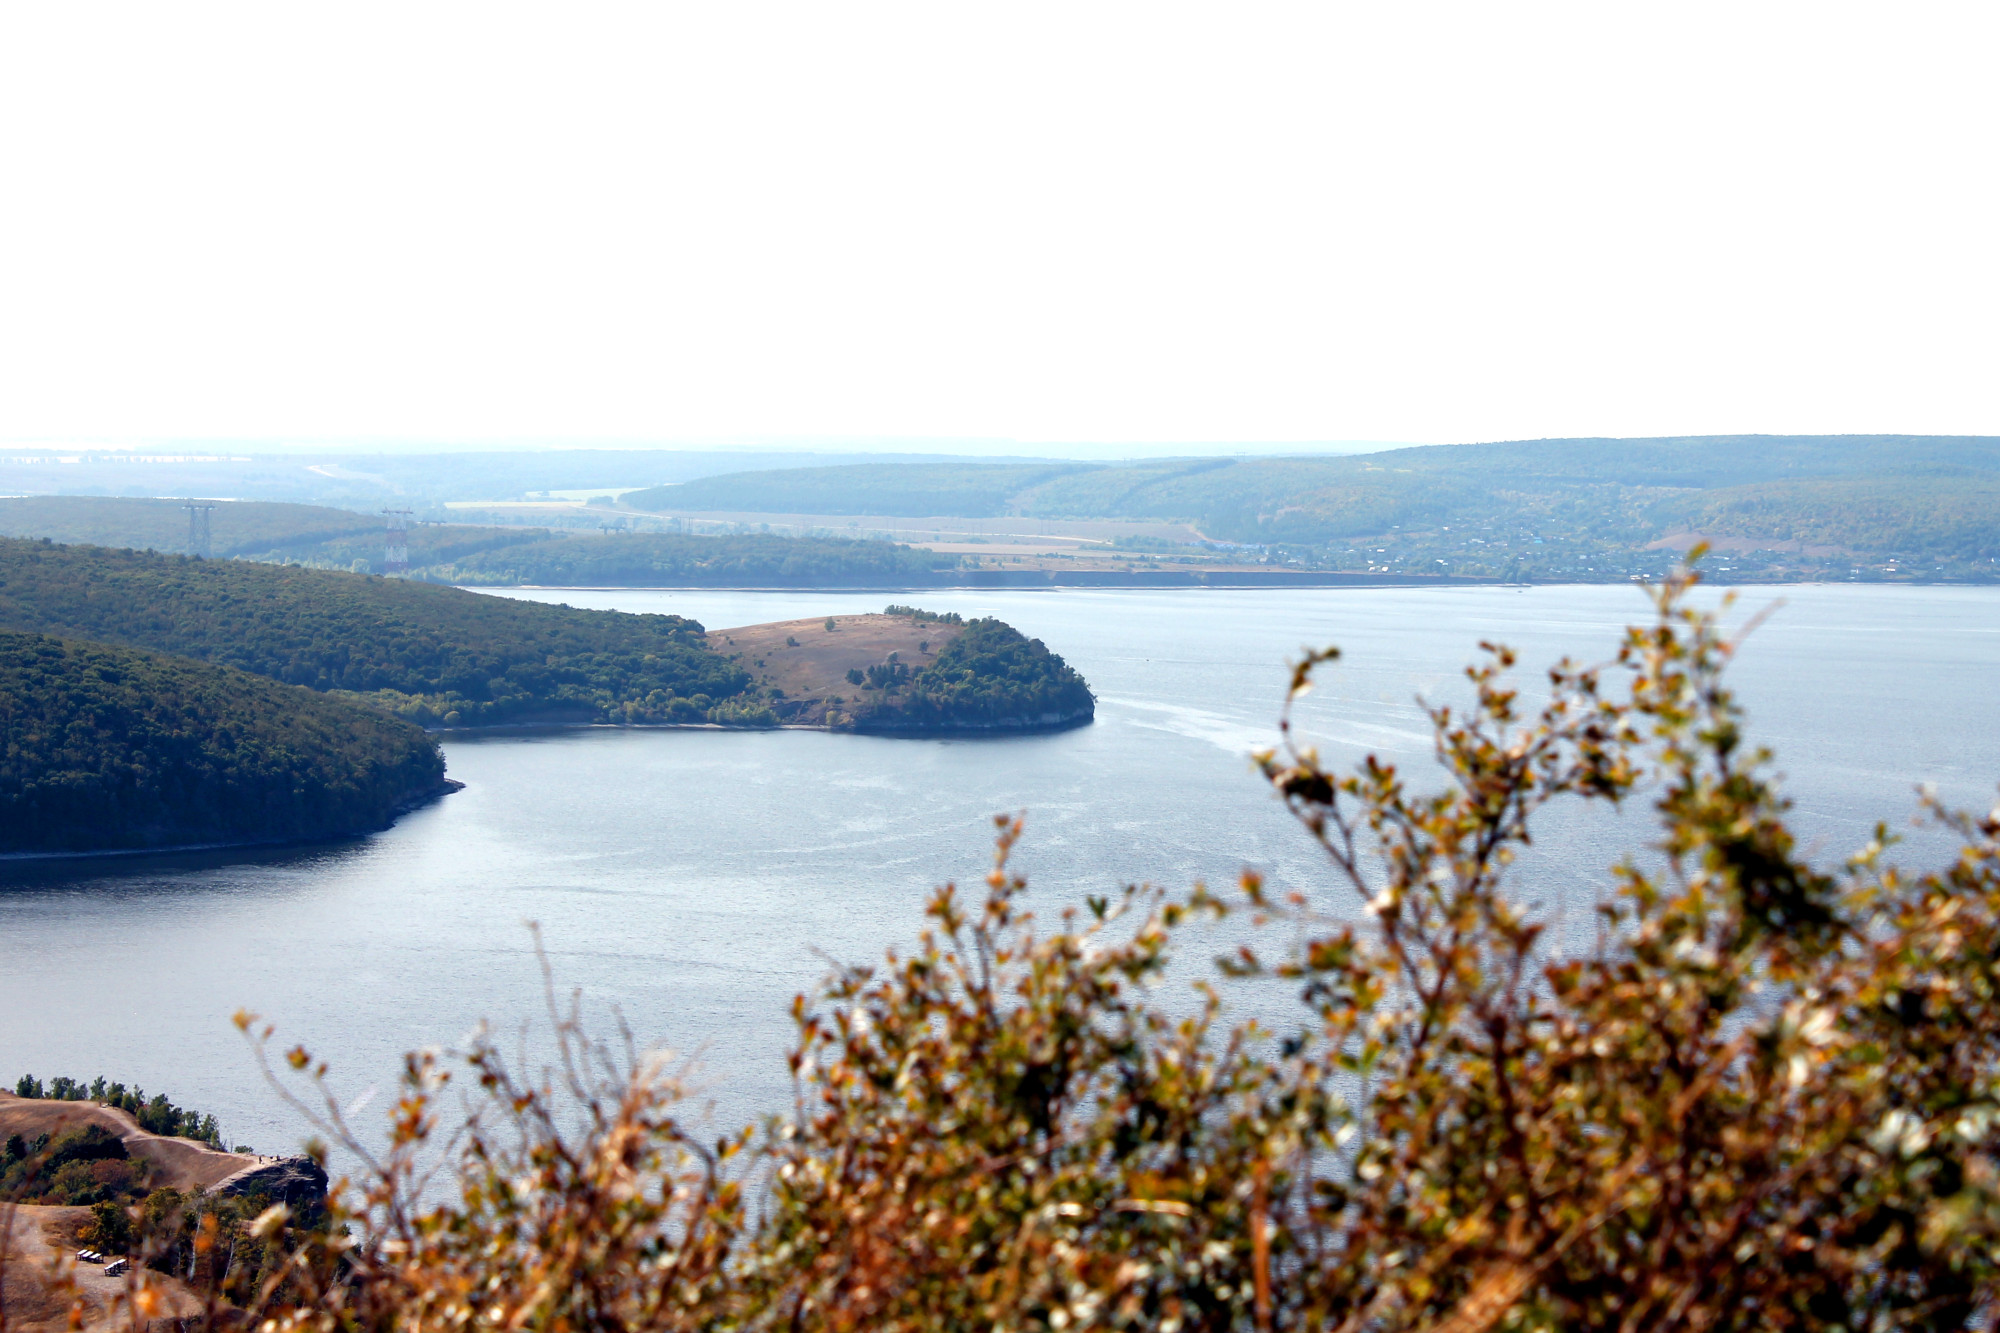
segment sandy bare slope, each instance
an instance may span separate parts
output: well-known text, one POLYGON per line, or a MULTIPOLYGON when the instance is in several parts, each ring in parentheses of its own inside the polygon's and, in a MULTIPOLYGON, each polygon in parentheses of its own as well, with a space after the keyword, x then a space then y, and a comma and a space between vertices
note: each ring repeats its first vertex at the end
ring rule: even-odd
POLYGON ((77 1231, 92 1216, 87 1208, 0 1205, 0 1306, 8 1333, 57 1333, 75 1327, 86 1331, 120 1329, 198 1313, 198 1299, 174 1278, 134 1267, 121 1277, 106 1277, 103 1267, 76 1261, 77 1231), (132 1303, 142 1281, 149 1295, 141 1304, 149 1313, 134 1321, 132 1303))
POLYGON ((23 1098, 0 1092, 0 1142, 15 1133, 30 1141, 45 1131, 52 1138, 70 1126, 95 1123, 118 1135, 131 1155, 150 1163, 149 1186, 180 1189, 211 1188, 234 1174, 261 1166, 267 1159, 249 1155, 220 1152, 194 1140, 156 1136, 142 1130, 130 1114, 91 1102, 23 1098))

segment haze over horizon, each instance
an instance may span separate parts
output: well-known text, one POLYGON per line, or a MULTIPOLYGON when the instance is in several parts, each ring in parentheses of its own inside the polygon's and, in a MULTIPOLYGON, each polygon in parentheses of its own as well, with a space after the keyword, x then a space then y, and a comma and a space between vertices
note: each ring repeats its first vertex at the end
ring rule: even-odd
POLYGON ((1278 4, 1215 14, 1124 4, 961 11, 911 5, 656 10, 615 5, 554 17, 468 5, 295 10, 203 4, 80 11, 19 6, 0 19, 0 162, 14 202, 0 217, 0 440, 23 442, 318 441, 955 442, 1047 456, 1058 445, 1172 450, 1236 440, 1287 451, 1341 441, 1412 442, 1735 433, 1993 433, 2000 257, 1985 236, 2000 196, 2000 91, 1984 69, 2000 19, 1986 6, 1698 5, 1657 12, 1565 5, 1378 10, 1278 4))
MULTIPOLYGON (((821 457, 831 464, 906 458, 912 461, 959 459, 974 463, 1066 462, 1090 464, 1144 463, 1181 458, 1302 459, 1360 455, 1439 445, 1504 445, 1580 439, 1628 440, 1635 443, 1663 439, 1803 438, 1833 440, 1842 435, 1790 435, 1776 432, 1720 433, 1675 437, 1618 436, 1538 437, 1521 440, 1092 441, 898 437, 791 436, 665 440, 549 438, 345 439, 0 439, 0 455, 14 458, 43 454, 231 455, 268 458, 413 457, 494 454, 632 453, 717 458, 738 456, 763 468, 772 460, 793 459, 785 466, 804 466, 821 457)), ((1994 435, 1914 436, 1916 439, 1992 440, 1994 435)), ((1846 436, 1912 436, 1909 432, 1847 432, 1846 436)))
POLYGON ((155 453, 220 451, 270 455, 392 454, 399 455, 580 450, 653 451, 757 455, 782 454, 951 456, 998 461, 1028 458, 1112 462, 1208 453, 1218 455, 1345 455, 1408 447, 1415 441, 1029 441, 1006 439, 804 435, 736 438, 653 439, 552 437, 539 439, 458 437, 426 439, 363 437, 316 439, 280 438, 0 438, 0 448, 15 453, 42 450, 73 452, 121 451, 155 453))

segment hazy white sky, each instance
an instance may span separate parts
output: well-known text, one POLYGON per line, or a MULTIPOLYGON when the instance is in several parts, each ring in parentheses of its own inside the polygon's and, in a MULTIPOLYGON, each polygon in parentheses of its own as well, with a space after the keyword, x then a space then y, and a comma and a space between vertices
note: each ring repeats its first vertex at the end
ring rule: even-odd
POLYGON ((773 436, 987 436, 1029 441, 1437 440, 1741 431, 2000 432, 2000 8, 1990 4, 1145 4, 297 5, 7 5, 0 16, 0 438, 81 441, 200 437, 674 439, 773 436))

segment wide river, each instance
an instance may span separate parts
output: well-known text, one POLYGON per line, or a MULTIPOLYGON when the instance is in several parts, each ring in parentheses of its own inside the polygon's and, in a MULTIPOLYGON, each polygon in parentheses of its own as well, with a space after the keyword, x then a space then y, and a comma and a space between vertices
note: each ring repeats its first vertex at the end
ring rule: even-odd
MULTIPOLYGON (((385 1106, 404 1050, 456 1042, 483 1017, 508 1030, 541 1013, 541 982, 526 922, 540 922, 559 986, 580 988, 600 1028, 615 1005, 641 1040, 697 1055, 699 1083, 722 1123, 787 1103, 788 1002, 838 961, 864 961, 915 935, 927 891, 947 878, 975 884, 987 865, 992 814, 1025 811, 1029 829, 1019 860, 1047 910, 1132 882, 1229 884, 1245 865, 1341 906, 1315 851, 1252 772, 1246 753, 1273 738, 1287 660, 1304 644, 1339 643, 1346 658, 1308 702, 1312 735, 1343 761, 1372 749, 1422 767, 1431 751, 1417 697, 1456 698, 1477 641, 1496 637, 1520 649, 1528 689, 1555 657, 1608 658, 1620 628, 1648 611, 1629 587, 1527 589, 967 592, 923 594, 932 610, 997 615, 1045 641, 1084 673, 1101 701, 1095 725, 1051 736, 969 740, 886 739, 824 734, 602 729, 447 738, 449 769, 467 788, 366 839, 313 849, 0 864, 0 1077, 107 1074, 220 1116, 231 1140, 291 1151, 301 1131, 259 1079, 228 1015, 248 1006, 327 1059, 346 1095, 380 1090, 368 1122, 385 1106)), ((1783 601, 1744 647, 1734 675, 1759 739, 1776 749, 1808 843, 1830 861, 1862 845, 1877 817, 1907 824, 1917 782, 1932 781, 1953 802, 1985 809, 2000 769, 2000 589, 1825 587, 1747 590, 1734 617, 1783 601)), ((539 590, 515 594, 583 606, 682 613, 713 627, 881 608, 882 595, 539 590)), ((1645 838, 1640 818, 1559 820, 1535 866, 1537 899, 1579 921, 1616 855, 1645 838)))

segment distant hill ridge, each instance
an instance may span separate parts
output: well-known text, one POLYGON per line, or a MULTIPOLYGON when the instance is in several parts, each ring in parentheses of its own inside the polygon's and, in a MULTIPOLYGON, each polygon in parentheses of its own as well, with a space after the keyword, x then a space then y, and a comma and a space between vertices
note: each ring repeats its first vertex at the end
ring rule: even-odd
POLYGON ((1187 522, 1214 541, 1310 548, 1301 555, 1320 569, 1399 569, 1536 578, 1657 573, 1663 558, 1641 557, 1651 545, 1680 532, 1724 537, 1745 549, 1790 550, 1822 546, 1826 563, 1848 554, 1889 556, 1961 577, 2000 577, 2000 437, 1735 435, 1646 439, 1566 439, 1410 447, 1371 454, 1313 457, 1194 458, 1111 465, 924 465, 815 468, 715 476, 624 496, 626 505, 653 510, 1137 520, 1187 522))
MULTIPOLYGON (((411 577, 423 581, 472 586, 622 586, 901 587, 924 583, 960 564, 958 558, 881 541, 839 537, 788 538, 756 533, 699 536, 671 533, 555 533, 545 528, 422 523, 405 532, 411 577)), ((386 533, 383 517, 315 506, 265 502, 222 502, 211 510, 211 555, 350 572, 382 573, 386 533)), ((188 550, 188 515, 178 500, 79 496, 0 497, 0 535, 179 554, 188 550)))
MULTIPOLYGON (((2000 580, 2000 437, 1904 435, 1791 436, 1729 435, 1629 439, 1573 438, 1407 447, 1366 454, 1176 458, 1122 464, 1034 461, 886 461, 742 471, 624 494, 621 506, 659 513, 863 517, 1122 521, 1185 528, 1227 546, 1265 548, 1253 559, 1288 568, 1356 574, 1585 582, 1662 575, 1694 541, 1706 540, 1730 558, 1711 567, 1732 577, 2000 580)), ((977 561, 883 542, 813 536, 645 534, 558 536, 542 529, 425 524, 408 535, 414 577, 467 585, 918 588, 956 581, 977 561)), ((243 504, 216 509, 216 553, 342 569, 381 570, 380 520, 339 510, 243 504)), ((180 549, 187 524, 175 501, 37 497, 0 501, 0 530, 66 540, 180 549)), ((1119 535, 1129 552, 1188 553, 1170 532, 1119 535)))
MULTIPOLYGON (((190 520, 182 500, 77 496, 25 496, 0 501, 0 536, 50 538, 60 542, 126 546, 169 552, 185 552, 190 520)), ((316 545, 336 537, 372 534, 379 547, 384 524, 382 518, 323 506, 247 501, 216 503, 210 511, 211 551, 218 557, 256 555, 310 543, 316 545)))
POLYGON ((723 475, 627 494, 622 501, 635 508, 730 512, 867 513, 909 517, 938 515, 995 516, 1197 518, 1199 508, 1234 501, 1300 501, 1324 487, 1377 485, 1381 476, 1419 474, 1436 482, 1473 474, 1519 484, 1603 483, 1681 489, 1713 489, 1759 482, 1851 476, 2000 476, 2000 437, 1742 435, 1635 439, 1581 438, 1422 446, 1358 455, 1175 459, 1124 464, 880 464, 759 471, 723 475))

